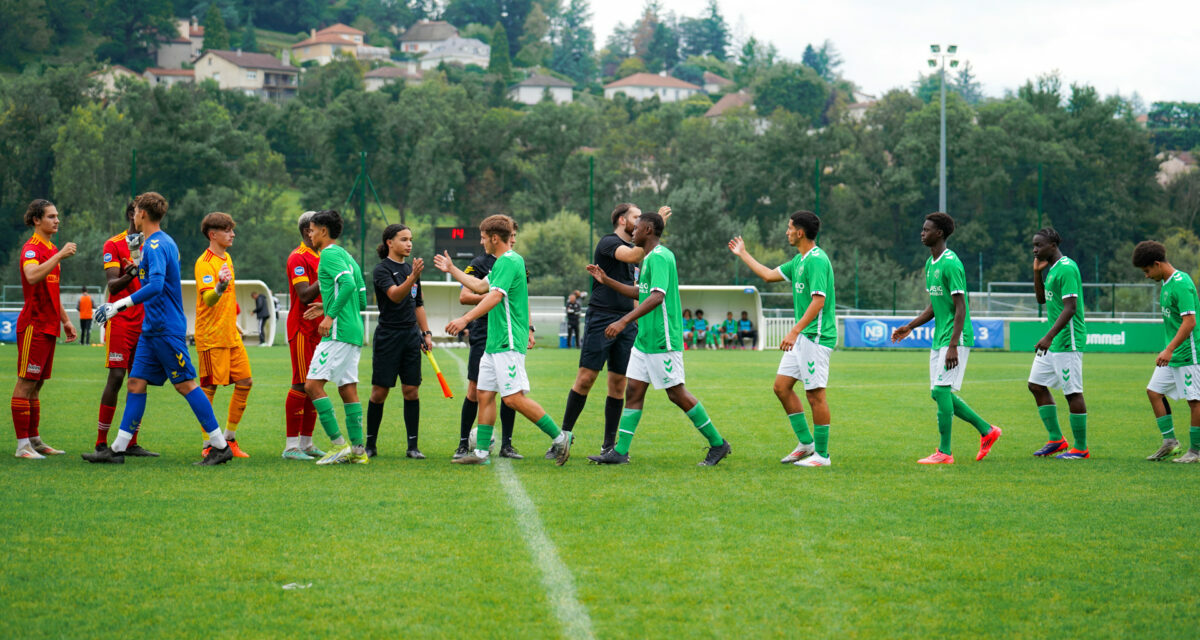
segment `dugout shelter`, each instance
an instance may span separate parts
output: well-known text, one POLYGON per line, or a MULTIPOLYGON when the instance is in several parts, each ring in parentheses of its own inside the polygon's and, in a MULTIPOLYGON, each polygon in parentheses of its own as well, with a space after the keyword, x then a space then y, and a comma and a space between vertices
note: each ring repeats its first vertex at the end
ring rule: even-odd
MULTIPOLYGON (((237 317, 237 325, 243 338, 258 336, 258 320, 254 314, 255 301, 250 295, 255 292, 266 297, 270 314, 267 320, 266 329, 267 345, 272 346, 275 340, 277 317, 276 301, 269 287, 262 280, 244 280, 238 279, 235 283, 236 300, 240 308, 237 317)), ((195 280, 181 280, 184 311, 187 317, 187 337, 194 337, 196 308, 196 287, 195 280)))

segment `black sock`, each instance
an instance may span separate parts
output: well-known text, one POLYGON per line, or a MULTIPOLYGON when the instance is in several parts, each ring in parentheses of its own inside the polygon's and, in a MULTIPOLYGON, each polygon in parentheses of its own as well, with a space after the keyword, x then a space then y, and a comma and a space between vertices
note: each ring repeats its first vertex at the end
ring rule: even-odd
POLYGON ((612 448, 615 444, 620 420, 623 411, 624 403, 623 398, 606 397, 605 408, 605 418, 603 448, 612 448))
POLYGON ((413 450, 418 449, 418 439, 420 408, 420 400, 406 400, 403 402, 404 420, 407 433, 407 450, 413 450))
POLYGON ((565 431, 573 431, 574 426, 586 403, 587 396, 579 394, 573 388, 569 390, 566 405, 564 416, 561 428, 565 431))
POLYGON ((366 446, 373 449, 376 448, 377 438, 383 415, 384 404, 369 401, 367 411, 367 435, 366 446))
POLYGON ((516 411, 502 402, 499 411, 499 415, 502 427, 502 446, 511 446, 515 421, 516 411))
POLYGON ((460 447, 466 448, 468 444, 470 431, 474 423, 477 416, 478 408, 477 402, 464 398, 461 412, 460 427, 460 447))

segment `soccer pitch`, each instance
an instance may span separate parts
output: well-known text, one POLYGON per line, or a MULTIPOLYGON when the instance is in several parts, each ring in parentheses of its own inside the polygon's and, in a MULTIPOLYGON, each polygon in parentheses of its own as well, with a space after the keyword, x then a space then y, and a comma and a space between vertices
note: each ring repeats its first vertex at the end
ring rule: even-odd
MULTIPOLYGON (((91 448, 103 375, 101 349, 59 344, 53 378, 42 393, 42 434, 68 455, 35 462, 1 456, 4 553, 0 592, 0 636, 7 637, 642 637, 929 637, 953 634, 995 637, 1197 637, 1200 580, 1197 545, 1200 466, 1143 461, 1160 443, 1144 392, 1154 355, 1091 354, 1084 358, 1092 460, 1069 462, 1031 457, 1046 437, 1025 385, 1031 354, 972 352, 962 397, 1005 433, 985 462, 973 462, 979 435, 956 419, 953 466, 917 466, 938 444, 934 406, 929 397, 926 352, 835 352, 830 382, 832 468, 804 469, 778 463, 795 441, 771 388, 778 352, 686 352, 687 383, 733 446, 733 455, 714 468, 698 468, 706 443, 663 393, 651 391, 627 467, 587 465, 602 438, 603 380, 598 383, 577 426, 572 460, 562 469, 541 457, 550 440, 519 416, 514 443, 527 459, 478 467, 453 466, 467 350, 436 351, 456 399, 443 399, 428 364, 422 391, 422 461, 406 460, 399 391, 387 404, 378 457, 367 466, 283 462, 283 402, 290 377, 286 348, 250 349, 255 383, 238 437, 251 458, 212 469, 197 467, 202 434, 182 399, 170 389, 151 389, 141 442, 164 457, 130 460, 123 466, 89 466, 77 456, 91 448)), ((559 421, 579 352, 536 348, 527 359, 534 397, 559 421)), ((3 346, 0 367, 13 371, 17 349, 3 346)), ((1176 431, 1186 446, 1187 420, 1176 402, 1176 431)), ((216 403, 222 424, 230 392, 222 388, 216 403)), ((369 348, 359 373, 369 383, 369 348)), ((1065 429, 1066 404, 1056 395, 1065 429)))

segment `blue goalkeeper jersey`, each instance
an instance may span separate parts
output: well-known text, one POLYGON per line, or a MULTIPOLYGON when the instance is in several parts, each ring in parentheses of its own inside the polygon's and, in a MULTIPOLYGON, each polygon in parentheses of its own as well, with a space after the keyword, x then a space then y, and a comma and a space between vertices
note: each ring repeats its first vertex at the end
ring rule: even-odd
POLYGON ((142 287, 131 296, 133 304, 142 304, 144 311, 142 334, 148 336, 185 336, 187 329, 187 320, 183 309, 179 251, 173 239, 160 229, 148 238, 143 247, 143 254, 139 272, 142 287))

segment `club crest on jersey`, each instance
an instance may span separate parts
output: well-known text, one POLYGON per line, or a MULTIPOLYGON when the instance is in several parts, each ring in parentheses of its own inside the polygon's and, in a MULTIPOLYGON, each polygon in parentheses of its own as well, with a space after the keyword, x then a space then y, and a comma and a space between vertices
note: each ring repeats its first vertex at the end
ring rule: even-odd
POLYGON ((104 253, 103 256, 103 262, 111 262, 112 260, 112 254, 110 253, 104 253))
POLYGON ((297 266, 294 270, 294 274, 298 276, 304 275, 304 268, 301 266, 297 266))
POLYGON ((210 284, 214 281, 211 275, 205 275, 202 280, 206 284, 210 284))
POLYGON ((941 277, 941 273, 940 268, 934 270, 934 276, 935 278, 939 278, 941 277))
POLYGON ((411 290, 410 293, 411 298, 415 300, 418 294, 418 285, 414 285, 411 290))
POLYGON ((25 258, 32 258, 36 257, 36 252, 33 250, 27 250, 24 255, 25 258))

